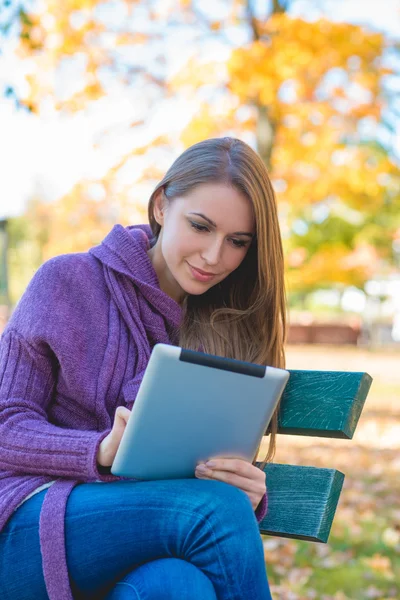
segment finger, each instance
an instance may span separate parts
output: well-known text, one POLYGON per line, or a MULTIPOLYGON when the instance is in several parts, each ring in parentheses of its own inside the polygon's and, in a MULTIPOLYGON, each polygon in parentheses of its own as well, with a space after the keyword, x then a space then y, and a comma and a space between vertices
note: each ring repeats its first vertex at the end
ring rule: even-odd
MULTIPOLYGON (((237 487, 247 495, 249 499, 254 510, 256 509, 265 492, 264 491, 258 492, 251 491, 247 491, 241 487, 239 486, 235 486, 237 487)), ((197 476, 201 479, 206 480, 216 480, 216 478, 207 476, 208 475, 206 475, 197 476)))
POLYGON ((254 479, 265 482, 265 473, 253 464, 242 459, 225 458, 221 458, 217 459, 212 459, 206 462, 205 466, 213 470, 216 470, 233 472, 243 477, 246 477, 250 479, 254 479))
POLYGON ((256 509, 260 501, 266 492, 266 488, 265 483, 260 485, 259 483, 254 485, 254 487, 250 490, 246 489, 247 485, 250 480, 246 479, 244 483, 240 481, 236 480, 235 484, 233 479, 228 480, 231 474, 225 471, 220 473, 214 471, 210 471, 206 474, 207 473, 199 473, 196 470, 196 476, 201 479, 208 480, 219 480, 229 484, 233 485, 245 493, 249 498, 251 503, 254 510, 256 509))
POLYGON ((249 462, 242 459, 236 458, 212 458, 205 463, 207 467, 223 471, 229 471, 237 473, 243 476, 245 476, 252 473, 253 465, 249 462))
POLYGON ((124 407, 119 407, 116 412, 112 430, 111 435, 114 445, 116 442, 119 446, 119 442, 125 430, 127 423, 129 417, 130 411, 124 407), (128 415, 125 411, 128 411, 128 415))
POLYGON ((214 469, 212 470, 208 469, 203 471, 196 469, 195 473, 197 477, 204 479, 215 479, 235 486, 246 492, 258 494, 265 492, 265 485, 262 481, 258 481, 244 477, 232 472, 226 471, 221 471, 214 469))
POLYGON ((247 494, 251 502, 253 509, 256 510, 264 494, 261 495, 247 494))
POLYGON ((119 406, 116 411, 116 417, 122 419, 126 424, 130 416, 131 412, 128 408, 123 406, 119 406))

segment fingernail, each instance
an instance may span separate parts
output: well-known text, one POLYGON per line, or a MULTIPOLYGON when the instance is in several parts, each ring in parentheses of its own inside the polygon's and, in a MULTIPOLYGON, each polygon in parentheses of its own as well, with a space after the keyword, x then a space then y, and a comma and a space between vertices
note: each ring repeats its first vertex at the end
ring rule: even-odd
POLYGON ((196 471, 203 473, 207 471, 207 469, 205 465, 203 464, 201 464, 196 467, 196 471))
POLYGON ((216 462, 211 460, 212 461, 207 461, 206 464, 207 467, 214 467, 216 466, 216 462))

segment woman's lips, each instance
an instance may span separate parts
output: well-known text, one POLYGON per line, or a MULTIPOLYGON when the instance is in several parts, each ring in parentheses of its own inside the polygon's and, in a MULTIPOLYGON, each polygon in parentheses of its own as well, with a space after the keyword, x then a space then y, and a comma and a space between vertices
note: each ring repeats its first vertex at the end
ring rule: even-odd
POLYGON ((199 270, 188 263, 186 264, 188 264, 192 274, 195 279, 202 282, 208 282, 215 278, 217 274, 210 273, 206 273, 203 271, 199 270))

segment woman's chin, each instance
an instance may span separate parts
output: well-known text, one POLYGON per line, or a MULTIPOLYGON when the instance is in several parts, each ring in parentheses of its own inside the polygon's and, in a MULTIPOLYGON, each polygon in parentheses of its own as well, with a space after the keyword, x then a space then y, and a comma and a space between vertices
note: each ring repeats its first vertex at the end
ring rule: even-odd
POLYGON ((199 295, 203 294, 211 288, 213 284, 207 283, 194 281, 186 282, 182 282, 181 286, 184 292, 189 295, 199 295))

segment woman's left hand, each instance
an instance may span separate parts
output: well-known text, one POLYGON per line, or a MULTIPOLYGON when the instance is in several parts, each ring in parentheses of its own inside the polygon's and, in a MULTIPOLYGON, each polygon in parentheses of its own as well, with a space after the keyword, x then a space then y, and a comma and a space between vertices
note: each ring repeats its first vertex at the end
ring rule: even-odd
POLYGON ((256 509, 266 491, 266 477, 264 472, 257 467, 242 459, 232 458, 214 458, 204 463, 199 463, 196 468, 195 473, 196 477, 202 479, 217 480, 228 483, 237 487, 246 493, 250 500, 254 510, 256 509))

